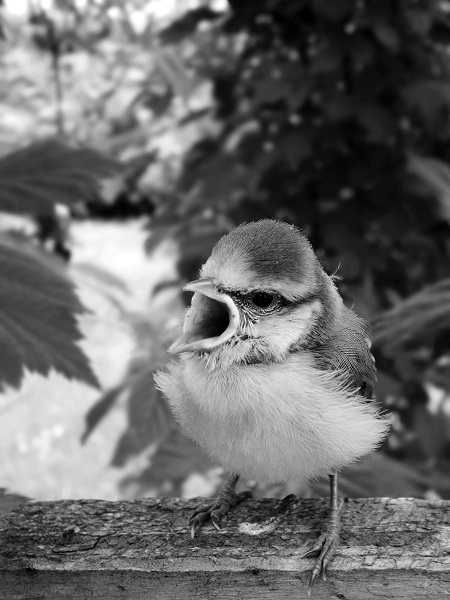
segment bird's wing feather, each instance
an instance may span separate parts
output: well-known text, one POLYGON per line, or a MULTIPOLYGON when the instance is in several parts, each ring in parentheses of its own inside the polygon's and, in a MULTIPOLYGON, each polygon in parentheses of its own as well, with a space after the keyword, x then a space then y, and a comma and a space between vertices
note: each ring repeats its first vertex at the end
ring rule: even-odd
POLYGON ((326 343, 313 349, 317 367, 326 370, 340 370, 347 375, 349 384, 357 389, 363 397, 370 399, 374 398, 374 386, 376 379, 376 370, 374 358, 370 349, 369 326, 350 309, 344 308, 343 314, 333 334, 326 343))

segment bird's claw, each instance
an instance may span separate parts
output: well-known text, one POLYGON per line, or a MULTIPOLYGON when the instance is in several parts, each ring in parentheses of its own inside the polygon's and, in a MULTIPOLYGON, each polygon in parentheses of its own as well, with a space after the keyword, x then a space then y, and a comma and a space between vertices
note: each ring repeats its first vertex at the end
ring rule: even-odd
POLYGON ((199 509, 194 512, 189 519, 189 523, 191 535, 192 540, 206 521, 210 520, 217 531, 221 531, 220 523, 221 517, 228 513, 231 507, 237 504, 243 500, 251 496, 251 492, 246 491, 239 494, 229 494, 218 497, 216 501, 204 508, 199 509))
POLYGON ((321 573, 323 581, 327 582, 326 571, 328 566, 334 556, 340 541, 340 515, 348 500, 346 497, 337 510, 333 509, 330 515, 327 530, 320 535, 314 546, 302 555, 302 558, 307 558, 320 553, 314 565, 310 578, 308 586, 308 596, 311 596, 311 592, 314 584, 321 573))
POLYGON ((194 539, 196 534, 201 528, 204 522, 205 522, 210 518, 215 526, 217 526, 218 520, 217 516, 211 517, 216 504, 212 504, 204 509, 200 509, 194 512, 191 516, 189 520, 189 524, 191 536, 191 539, 194 539))
POLYGON ((311 596, 311 592, 314 584, 318 577, 322 574, 322 578, 325 583, 327 579, 326 572, 327 567, 333 558, 339 543, 339 530, 328 532, 321 535, 313 548, 306 552, 302 557, 310 557, 319 552, 319 555, 314 565, 308 586, 308 596, 311 596))
POLYGON ((212 512, 210 518, 213 525, 216 529, 218 531, 222 530, 219 524, 219 519, 214 512, 212 512))

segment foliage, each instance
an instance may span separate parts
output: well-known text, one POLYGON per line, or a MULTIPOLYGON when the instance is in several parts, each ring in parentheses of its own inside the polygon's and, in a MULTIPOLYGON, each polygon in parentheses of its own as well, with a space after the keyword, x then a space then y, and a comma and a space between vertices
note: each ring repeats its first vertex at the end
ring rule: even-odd
MULTIPOLYGON (((76 316, 84 310, 76 294, 73 286, 56 260, 51 258, 37 248, 4 235, 0 239, 0 343, 2 359, 0 366, 0 386, 5 383, 17 387, 21 383, 25 369, 47 375, 52 368, 70 378, 75 378, 97 386, 97 380, 85 356, 76 343, 81 338, 76 321, 76 316)), ((52 140, 24 148, 0 159, 0 210, 39 217, 55 215, 55 205, 62 203, 72 204, 88 199, 97 190, 99 177, 109 174, 117 167, 113 162, 90 150, 72 149, 52 140)))
MULTIPOLYGON (((450 20, 444 6, 435 0, 356 3, 352 0, 300 2, 230 2, 234 11, 224 17, 207 9, 188 11, 159 35, 165 48, 176 48, 180 56, 190 55, 188 67, 213 84, 214 102, 211 113, 216 129, 193 146, 186 158, 176 193, 158 205, 148 251, 168 235, 177 240, 181 248, 179 269, 182 279, 192 279, 215 241, 234 224, 267 216, 292 221, 304 228, 328 271, 339 269, 341 294, 367 319, 394 305, 392 310, 374 321, 375 350, 381 371, 377 392, 395 414, 394 430, 384 451, 422 468, 423 479, 410 484, 410 472, 385 458, 376 469, 391 473, 390 482, 400 482, 420 496, 429 488, 449 494, 442 482, 450 440, 445 395, 430 412, 429 385, 450 390, 450 381, 441 372, 448 353, 448 303, 443 302, 450 277, 447 161, 449 97, 448 91, 450 20), (403 299, 429 285, 429 289, 403 303, 403 299)), ((172 69, 171 78, 174 91, 182 95, 183 83, 172 69)), ((167 100, 161 115, 173 105, 167 100)), ((359 495, 370 494, 368 488, 358 490, 359 495)), ((166 471, 174 471, 168 459, 166 471)))
POLYGON ((122 482, 123 490, 133 488, 135 494, 140 495, 150 492, 157 493, 164 489, 166 493, 181 495, 183 483, 191 472, 205 472, 212 467, 210 460, 199 448, 194 445, 180 429, 164 397, 154 385, 154 372, 165 363, 165 356, 168 343, 164 326, 156 326, 144 318, 134 318, 133 323, 136 333, 136 337, 140 339, 139 352, 129 366, 128 372, 121 384, 105 392, 88 413, 86 417, 86 426, 82 439, 85 443, 100 422, 119 401, 126 402, 128 423, 128 427, 118 441, 115 453, 111 461, 112 466, 121 467, 134 458, 142 456, 147 457, 147 464, 136 472, 128 475, 122 482))
POLYGON ((0 243, 0 327, 2 332, 0 339, 1 362, 0 367, 0 384, 6 383, 13 386, 18 387, 22 380, 25 368, 46 376, 52 368, 70 378, 75 378, 97 386, 97 380, 85 356, 76 343, 81 338, 76 321, 76 315, 84 310, 79 301, 71 284, 61 271, 49 262, 38 258, 24 248, 6 246, 0 243))
POLYGON ((440 339, 443 335, 447 337, 450 330, 450 280, 446 279, 427 287, 398 305, 378 316, 373 322, 373 334, 375 342, 384 348, 385 352, 391 356, 400 349, 408 345, 418 345, 422 347, 426 346, 432 349, 439 346, 440 339))
MULTIPOLYGON (((149 253, 164 239, 176 240, 181 250, 178 265, 181 280, 192 279, 219 236, 238 223, 268 216, 294 222, 304 229, 328 272, 338 272, 340 293, 361 315, 373 321, 376 358, 379 366, 378 396, 394 412, 394 428, 382 456, 371 463, 383 493, 397 493, 399 481, 408 492, 422 497, 429 489, 448 496, 444 479, 450 446, 448 407, 449 310, 447 301, 450 277, 449 210, 449 129, 450 19, 447 3, 436 0, 311 0, 306 2, 287 0, 229 0, 230 10, 224 13, 206 1, 193 9, 186 9, 163 29, 150 19, 138 32, 124 10, 112 20, 109 9, 124 3, 98 2, 76 12, 74 2, 65 1, 65 10, 74 15, 69 28, 60 26, 57 19, 47 15, 36 43, 52 55, 59 110, 59 126, 73 135, 95 133, 115 155, 145 159, 122 193, 112 200, 119 214, 151 205, 149 253), (78 97, 75 84, 66 89, 58 83, 58 67, 74 52, 90 54, 103 62, 100 70, 107 84, 92 98, 86 115, 74 117, 61 97, 78 97), (161 131, 177 131, 174 156, 165 154, 161 131), (95 31, 88 29, 92 9, 98 12, 95 31), (58 38, 57 46, 50 44, 49 31, 58 38), (155 164, 165 173, 157 182, 155 164), (411 465, 421 473, 415 479, 411 474, 411 465), (403 458, 405 465, 394 463, 391 457, 403 458), (105 39, 115 50, 107 54, 105 39)), ((146 336, 137 331, 138 345, 149 349, 150 355, 133 363, 124 382, 104 395, 88 416, 86 437, 120 398, 127 403, 129 427, 119 443, 113 463, 118 464, 145 453, 149 465, 137 475, 141 492, 173 481, 173 491, 179 491, 184 474, 207 469, 207 462, 188 463, 196 453, 179 434, 158 393, 151 390, 152 371, 163 362, 165 319, 146 336)), ((363 496, 373 493, 364 463, 349 472, 346 489, 363 496), (361 476, 362 488, 350 483, 361 476)))
MULTIPOLYGON (((219 228, 224 221, 232 224, 267 216, 293 221, 305 229, 328 271, 339 269, 341 294, 364 316, 370 318, 394 304, 393 312, 375 322, 376 353, 381 373, 378 395, 391 401, 390 407, 397 416, 386 451, 425 469, 436 481, 445 476, 450 439, 445 394, 431 413, 428 404, 430 384, 450 391, 450 382, 442 372, 449 356, 449 304, 443 300, 450 276, 448 198, 449 96, 448 92, 450 21, 445 5, 434 0, 381 2, 341 0, 331 3, 318 0, 295 7, 289 2, 232 3, 234 12, 215 29, 215 38, 230 51, 207 70, 216 91, 215 117, 221 125, 218 135, 201 140, 188 156, 180 187, 180 201, 176 211, 181 219, 201 225, 205 206, 209 207, 219 228), (404 305, 400 300, 428 285, 433 286, 404 305)), ((192 248, 192 240, 179 238, 183 248, 192 248)), ((199 249, 197 265, 207 256, 199 249)))
POLYGON ((294 221, 305 228, 330 271, 340 265, 340 275, 352 285, 343 288, 350 300, 357 301, 369 315, 389 304, 393 294, 402 297, 450 273, 445 253, 440 253, 448 232, 445 213, 425 186, 419 186, 407 162, 414 154, 445 158, 445 140, 448 129, 446 103, 448 64, 441 29, 449 20, 437 2, 354 3, 341 0, 330 9, 324 2, 307 2, 294 18, 285 15, 278 3, 238 3, 232 16, 216 29, 216 38, 242 40, 238 52, 228 43, 229 53, 208 70, 216 91, 216 116, 223 125, 218 136, 200 141, 188 158, 182 182, 178 215, 198 222, 206 204, 233 223, 268 215, 294 221), (381 292, 368 307, 364 292, 369 282, 381 292), (414 261, 415 269, 407 268, 414 261))
POLYGON ((65 146, 57 140, 49 140, 27 146, 0 159, 0 211, 30 214, 37 216, 53 216, 55 204, 72 205, 90 200, 99 195, 100 178, 111 176, 119 167, 118 163, 90 149, 75 149, 65 146))

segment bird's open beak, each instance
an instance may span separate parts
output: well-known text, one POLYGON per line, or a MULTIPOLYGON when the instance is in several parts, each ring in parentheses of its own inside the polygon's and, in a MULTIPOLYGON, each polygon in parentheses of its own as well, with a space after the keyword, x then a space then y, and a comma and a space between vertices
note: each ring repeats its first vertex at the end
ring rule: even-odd
POLYGON ((239 311, 233 300, 225 293, 219 293, 213 281, 205 278, 190 283, 185 286, 183 290, 194 292, 190 308, 186 316, 183 329, 183 335, 170 346, 168 353, 175 354, 196 351, 209 351, 219 346, 231 338, 237 331, 239 327, 239 311))

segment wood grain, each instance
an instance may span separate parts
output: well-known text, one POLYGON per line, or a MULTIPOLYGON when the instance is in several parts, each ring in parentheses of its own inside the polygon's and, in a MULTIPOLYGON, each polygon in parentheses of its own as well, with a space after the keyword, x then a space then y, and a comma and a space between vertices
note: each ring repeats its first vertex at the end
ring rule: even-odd
MULTIPOLYGON (((307 598, 306 590, 313 559, 299 558, 316 538, 327 515, 327 502, 323 500, 301 500, 290 497, 284 500, 246 501, 223 520, 220 533, 208 524, 194 541, 190 540, 186 523, 192 510, 206 500, 149 499, 132 502, 82 501, 30 502, 0 518, 0 598, 5 600, 70 599, 128 600, 205 599, 286 600, 307 598)), ((313 592, 313 599, 331 598, 341 600, 385 598, 425 599, 450 598, 450 502, 409 499, 350 500, 343 517, 341 545, 331 566, 327 582, 318 581, 313 592)))

